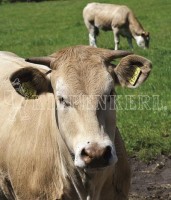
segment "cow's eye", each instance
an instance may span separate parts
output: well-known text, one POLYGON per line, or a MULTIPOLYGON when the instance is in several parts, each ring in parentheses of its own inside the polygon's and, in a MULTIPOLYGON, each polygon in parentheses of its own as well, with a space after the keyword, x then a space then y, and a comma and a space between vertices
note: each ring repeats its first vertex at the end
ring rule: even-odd
POLYGON ((61 105, 62 104, 67 107, 70 106, 69 102, 65 102, 67 101, 62 97, 59 97, 59 101, 61 105))

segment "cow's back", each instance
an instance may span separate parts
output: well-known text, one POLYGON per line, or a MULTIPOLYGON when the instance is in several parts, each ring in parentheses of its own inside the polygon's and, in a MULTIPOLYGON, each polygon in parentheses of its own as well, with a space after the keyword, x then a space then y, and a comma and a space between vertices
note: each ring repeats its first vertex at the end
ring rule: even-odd
POLYGON ((130 11, 130 10, 127 6, 121 5, 110 4, 96 3, 90 3, 84 8, 83 12, 83 16, 85 20, 86 18, 89 22, 93 22, 95 25, 96 26, 102 29, 104 24, 105 26, 109 25, 111 26, 113 22, 117 24, 119 22, 123 21, 124 24, 127 17, 127 16, 130 11))
POLYGON ((45 67, 27 63, 23 59, 9 53, 2 52, 0 55, 0 82, 1 80, 0 89, 0 134, 0 187, 7 196, 10 195, 10 185, 14 186, 11 191, 15 190, 15 195, 26 200, 35 199, 39 196, 43 199, 55 199, 58 193, 60 197, 59 189, 63 187, 62 183, 56 173, 55 175, 55 165, 60 161, 56 157, 58 151, 57 140, 57 136, 58 130, 56 125, 55 112, 55 101, 52 93, 46 93, 39 95, 37 99, 26 99, 16 92, 10 81, 11 74, 24 67, 31 67, 39 68, 44 71, 49 70, 46 66, 45 67), (56 184, 56 180, 59 180, 58 184, 56 184))

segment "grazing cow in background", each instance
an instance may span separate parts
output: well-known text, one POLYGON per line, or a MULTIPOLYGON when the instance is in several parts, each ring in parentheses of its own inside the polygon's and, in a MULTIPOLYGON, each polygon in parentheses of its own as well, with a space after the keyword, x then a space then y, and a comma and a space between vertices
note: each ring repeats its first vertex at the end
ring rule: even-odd
POLYGON ((115 51, 116 50, 118 50, 119 46, 119 41, 120 41, 119 37, 120 35, 127 38, 130 48, 133 49, 132 40, 133 37, 136 41, 137 45, 142 48, 148 48, 149 46, 149 33, 144 31, 143 27, 142 26, 137 19, 133 13, 127 6, 121 5, 108 4, 98 3, 90 3, 84 8, 83 12, 83 16, 85 24, 89 32, 89 41, 90 45, 96 47, 96 37, 99 33, 99 29, 106 31, 112 30, 114 34, 115 51))
POLYGON ((116 125, 116 115, 114 107, 114 87, 118 84, 132 88, 135 88, 145 81, 149 74, 151 69, 151 62, 145 58, 135 55, 128 55, 131 53, 124 51, 115 51, 85 46, 77 46, 64 49, 47 57, 33 58, 27 59, 28 62, 12 53, 0 52, 0 75, 1 80, 0 89, 0 176, 0 190, 1 200, 88 200, 126 200, 128 197, 128 193, 130 185, 130 170, 123 141, 116 125), (124 57, 117 66, 111 63, 114 59, 124 57))

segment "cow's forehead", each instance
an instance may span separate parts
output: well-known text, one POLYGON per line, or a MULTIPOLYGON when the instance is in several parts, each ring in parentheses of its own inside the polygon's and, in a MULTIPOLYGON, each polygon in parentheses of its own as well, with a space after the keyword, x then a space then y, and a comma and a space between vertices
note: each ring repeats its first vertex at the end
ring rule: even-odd
POLYGON ((89 64, 85 64, 85 63, 80 64, 76 63, 78 64, 59 67, 56 74, 56 90, 58 95, 81 95, 79 94, 88 95, 101 95, 108 92, 111 88, 113 85, 113 80, 111 76, 103 65, 94 65, 90 63, 89 64))

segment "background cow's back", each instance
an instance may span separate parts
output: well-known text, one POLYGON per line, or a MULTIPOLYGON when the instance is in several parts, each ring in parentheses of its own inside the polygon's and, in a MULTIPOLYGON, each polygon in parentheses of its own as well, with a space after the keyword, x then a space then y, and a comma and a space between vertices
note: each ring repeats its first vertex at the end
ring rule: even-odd
POLYGON ((120 35, 127 38, 129 46, 132 50, 133 46, 132 43, 132 39, 133 37, 136 41, 137 45, 141 47, 142 48, 148 48, 149 44, 149 33, 144 30, 142 26, 138 20, 135 16, 131 9, 124 5, 107 4, 99 3, 89 3, 83 10, 83 16, 85 24, 89 32, 89 41, 90 45, 96 47, 96 37, 98 36, 99 30, 100 29, 104 30, 105 31, 113 31, 114 36, 115 50, 119 49, 120 35))

